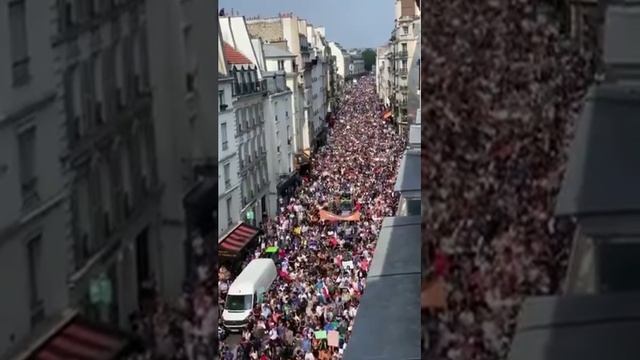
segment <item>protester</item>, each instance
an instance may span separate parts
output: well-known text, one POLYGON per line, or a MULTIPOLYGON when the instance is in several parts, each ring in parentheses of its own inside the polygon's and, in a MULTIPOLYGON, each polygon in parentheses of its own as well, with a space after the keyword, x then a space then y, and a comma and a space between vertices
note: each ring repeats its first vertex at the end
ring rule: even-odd
POLYGON ((573 226, 570 221, 553 219, 554 200, 566 165, 567 148, 582 98, 592 77, 592 59, 579 54, 558 30, 554 20, 538 14, 535 1, 527 0, 494 0, 473 2, 453 0, 431 3, 423 15, 423 81, 422 91, 423 121, 423 176, 425 207, 423 237, 425 266, 432 267, 426 272, 442 277, 446 285, 446 310, 428 311, 423 324, 429 335, 423 342, 430 349, 424 358, 491 360, 506 359, 520 306, 526 296, 549 294, 557 291, 565 272, 573 226))
MULTIPOLYGON (((361 297, 365 288, 366 275, 373 256, 377 237, 383 217, 394 215, 398 200, 393 188, 398 163, 405 143, 383 119, 372 76, 359 79, 357 84, 348 84, 334 124, 330 130, 328 143, 314 155, 310 174, 287 202, 281 201, 277 217, 263 224, 264 233, 254 254, 245 259, 245 265, 254 258, 261 256, 267 247, 277 246, 279 251, 275 255, 279 276, 272 288, 255 308, 248 327, 242 334, 242 341, 234 348, 223 342, 219 347, 223 359, 340 359, 348 341, 361 297), (319 210, 331 211, 336 214, 360 212, 360 221, 344 222, 332 222, 320 219, 319 210), (324 330, 336 330, 341 334, 338 347, 329 347, 326 339, 316 339, 315 332, 324 330), (333 201, 343 196, 343 203, 333 201), (353 201, 349 207, 349 196, 353 201)), ((234 276, 227 276, 225 271, 224 287, 228 288, 234 276)))

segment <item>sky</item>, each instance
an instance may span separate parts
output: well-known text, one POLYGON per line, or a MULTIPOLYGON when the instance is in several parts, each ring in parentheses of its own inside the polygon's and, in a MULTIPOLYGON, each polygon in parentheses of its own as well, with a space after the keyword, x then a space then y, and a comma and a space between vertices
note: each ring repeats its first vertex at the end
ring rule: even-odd
POLYGON ((293 12, 297 17, 307 19, 315 26, 325 26, 327 40, 337 42, 347 49, 368 47, 373 48, 384 45, 390 37, 394 22, 394 0, 218 0, 219 9, 225 8, 226 15, 230 15, 232 9, 240 15, 247 17, 254 17, 260 14, 261 18, 276 16, 280 13, 293 12))

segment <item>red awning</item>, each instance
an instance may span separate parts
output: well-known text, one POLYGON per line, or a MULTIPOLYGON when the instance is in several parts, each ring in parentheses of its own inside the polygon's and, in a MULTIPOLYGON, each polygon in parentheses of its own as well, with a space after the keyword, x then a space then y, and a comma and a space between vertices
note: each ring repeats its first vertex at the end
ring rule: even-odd
POLYGON ((126 335, 115 330, 106 329, 81 319, 80 317, 76 316, 67 324, 55 333, 40 347, 28 359, 39 360, 58 360, 75 359, 98 360, 109 360, 119 358, 125 348, 129 343, 129 339, 126 335))
POLYGON ((245 223, 240 223, 218 241, 218 246, 219 252, 231 252, 236 253, 240 251, 254 238, 258 235, 259 229, 256 228, 245 223))
POLYGON ((390 111, 386 112, 383 116, 383 119, 386 119, 392 116, 392 112, 390 111))

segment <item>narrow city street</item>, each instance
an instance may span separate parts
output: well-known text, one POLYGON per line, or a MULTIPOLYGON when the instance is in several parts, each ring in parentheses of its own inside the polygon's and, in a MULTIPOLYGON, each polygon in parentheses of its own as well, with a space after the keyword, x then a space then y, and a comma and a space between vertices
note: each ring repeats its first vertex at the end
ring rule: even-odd
MULTIPOLYGON (((219 332, 221 336, 220 353, 222 359, 340 359, 348 342, 360 299, 365 290, 367 271, 373 255, 382 219, 395 213, 398 199, 393 188, 404 144, 389 122, 383 119, 383 110, 376 94, 374 77, 366 76, 353 83, 346 84, 326 145, 313 154, 310 173, 303 177, 303 182, 290 199, 279 199, 279 215, 263 224, 263 235, 258 239, 255 251, 238 266, 239 271, 256 258, 272 258, 277 266, 277 278, 263 296, 258 295, 247 326, 234 334, 228 333, 223 324, 224 314, 220 315, 219 332)), ((225 310, 226 293, 239 272, 220 266, 220 311, 225 310)))

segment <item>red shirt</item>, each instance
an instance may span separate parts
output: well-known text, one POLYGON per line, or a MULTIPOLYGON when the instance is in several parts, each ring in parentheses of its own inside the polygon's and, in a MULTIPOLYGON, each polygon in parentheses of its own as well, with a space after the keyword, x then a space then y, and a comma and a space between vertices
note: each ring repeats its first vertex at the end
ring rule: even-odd
POLYGON ((436 274, 441 276, 445 275, 448 271, 450 265, 446 255, 440 252, 437 252, 435 256, 434 265, 434 267, 436 274))

